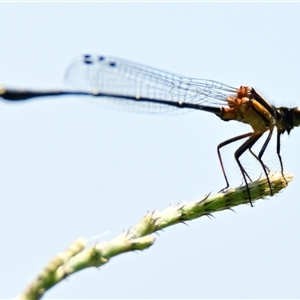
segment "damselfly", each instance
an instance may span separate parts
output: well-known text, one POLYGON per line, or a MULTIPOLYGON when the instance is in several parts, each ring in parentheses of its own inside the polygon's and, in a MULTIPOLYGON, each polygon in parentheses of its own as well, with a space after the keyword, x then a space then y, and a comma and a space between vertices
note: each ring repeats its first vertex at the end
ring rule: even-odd
POLYGON ((212 113, 225 121, 233 120, 245 123, 252 127, 252 131, 232 138, 219 144, 217 148, 217 153, 226 185, 223 190, 229 188, 229 182, 225 170, 220 149, 229 144, 246 138, 245 142, 235 151, 234 156, 241 172, 246 185, 249 200, 252 206, 250 190, 247 182, 252 180, 241 163, 240 158, 247 149, 258 160, 267 178, 272 195, 272 190, 268 174, 269 170, 261 159, 276 127, 277 130, 277 145, 276 150, 283 175, 283 164, 280 152, 280 138, 283 133, 289 133, 295 127, 300 125, 300 107, 289 108, 285 107, 275 107, 269 103, 250 86, 243 86, 237 88, 212 80, 189 78, 113 57, 93 55, 84 55, 74 60, 66 71, 66 82, 73 89, 67 90, 48 90, 42 91, 11 89, 0 88, 0 97, 6 100, 16 101, 47 96, 73 95, 90 96, 99 98, 99 103, 123 110, 137 111, 151 113, 167 112, 175 109, 200 110, 212 113), (267 131, 268 133, 261 149, 257 155, 252 151, 252 147, 267 131))

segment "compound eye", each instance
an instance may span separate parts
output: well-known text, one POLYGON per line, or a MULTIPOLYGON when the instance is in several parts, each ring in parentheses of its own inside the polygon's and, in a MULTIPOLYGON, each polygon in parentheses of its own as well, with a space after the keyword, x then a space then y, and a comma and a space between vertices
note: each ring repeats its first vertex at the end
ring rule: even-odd
POLYGON ((300 107, 296 107, 294 108, 293 109, 293 125, 295 126, 299 126, 300 124, 300 107))

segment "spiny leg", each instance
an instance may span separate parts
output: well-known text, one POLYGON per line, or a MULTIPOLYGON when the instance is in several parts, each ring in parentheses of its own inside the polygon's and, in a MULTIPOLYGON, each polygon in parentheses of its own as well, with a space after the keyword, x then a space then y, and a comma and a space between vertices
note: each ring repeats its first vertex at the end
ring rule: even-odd
POLYGON ((270 190, 270 193, 272 197, 273 195, 272 188, 270 183, 268 174, 270 171, 270 170, 264 163, 261 158, 264 153, 267 146, 271 138, 273 131, 273 129, 271 129, 269 134, 260 151, 258 157, 252 150, 252 148, 249 148, 249 152, 258 160, 262 167, 266 176, 270 190))
MULTIPOLYGON (((249 148, 249 152, 255 157, 255 159, 259 161, 259 159, 257 155, 253 152, 251 148, 249 148)), ((270 170, 270 169, 264 164, 265 167, 269 174, 270 170)))
POLYGON ((262 160, 262 157, 268 145, 273 133, 273 128, 271 128, 267 137, 258 155, 258 160, 260 163, 263 169, 267 179, 270 190, 270 195, 273 196, 273 193, 270 181, 267 170, 269 168, 266 168, 266 167, 262 160))
MULTIPOLYGON (((248 133, 226 140, 218 145, 217 150, 219 160, 224 178, 225 178, 226 185, 222 190, 221 188, 220 192, 228 188, 229 187, 229 183, 225 170, 223 162, 221 155, 220 149, 225 146, 236 141, 246 138, 252 135, 254 133, 252 132, 248 133)), ((240 166, 240 168, 243 174, 247 174, 246 175, 251 182, 251 180, 249 176, 246 172, 242 166, 240 166)))
POLYGON ((286 181, 283 171, 284 173, 282 158, 280 152, 280 146, 281 148, 280 140, 281 132, 278 131, 277 134, 277 155, 280 162, 281 170, 282 177, 283 177, 287 185, 287 179, 286 181))
POLYGON ((239 159, 244 152, 248 149, 252 147, 262 135, 261 133, 257 134, 252 132, 250 138, 239 147, 236 151, 234 155, 237 163, 240 169, 244 180, 246 185, 248 196, 251 206, 253 206, 251 199, 250 191, 246 177, 246 174, 244 169, 239 159))

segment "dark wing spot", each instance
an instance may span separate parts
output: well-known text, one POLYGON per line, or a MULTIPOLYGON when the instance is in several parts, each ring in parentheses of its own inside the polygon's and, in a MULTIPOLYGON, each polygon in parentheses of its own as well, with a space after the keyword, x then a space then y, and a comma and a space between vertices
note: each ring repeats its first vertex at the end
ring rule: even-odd
POLYGON ((84 55, 83 63, 84 62, 86 64, 92 64, 93 63, 91 55, 84 55))
POLYGON ((98 60, 101 61, 105 60, 105 57, 104 56, 100 56, 99 55, 98 60))
POLYGON ((109 62, 109 66, 114 67, 116 66, 116 62, 109 62))

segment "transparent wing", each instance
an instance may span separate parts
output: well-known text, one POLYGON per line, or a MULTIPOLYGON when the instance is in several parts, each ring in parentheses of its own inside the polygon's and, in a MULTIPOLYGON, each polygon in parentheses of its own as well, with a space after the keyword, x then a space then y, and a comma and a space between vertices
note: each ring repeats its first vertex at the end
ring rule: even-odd
POLYGON ((118 109, 151 113, 160 112, 166 112, 179 108, 161 103, 155 103, 144 101, 138 101, 126 99, 114 98, 113 95, 131 97, 136 99, 143 98, 161 100, 165 100, 173 102, 182 102, 200 104, 214 106, 223 106, 227 104, 226 97, 236 95, 237 89, 225 84, 211 80, 187 78, 182 76, 128 61, 117 58, 107 56, 91 55, 85 55, 75 59, 67 69, 65 76, 66 84, 71 88, 75 88, 81 91, 112 94, 112 97, 94 97, 93 101, 98 102, 103 105, 118 109))

